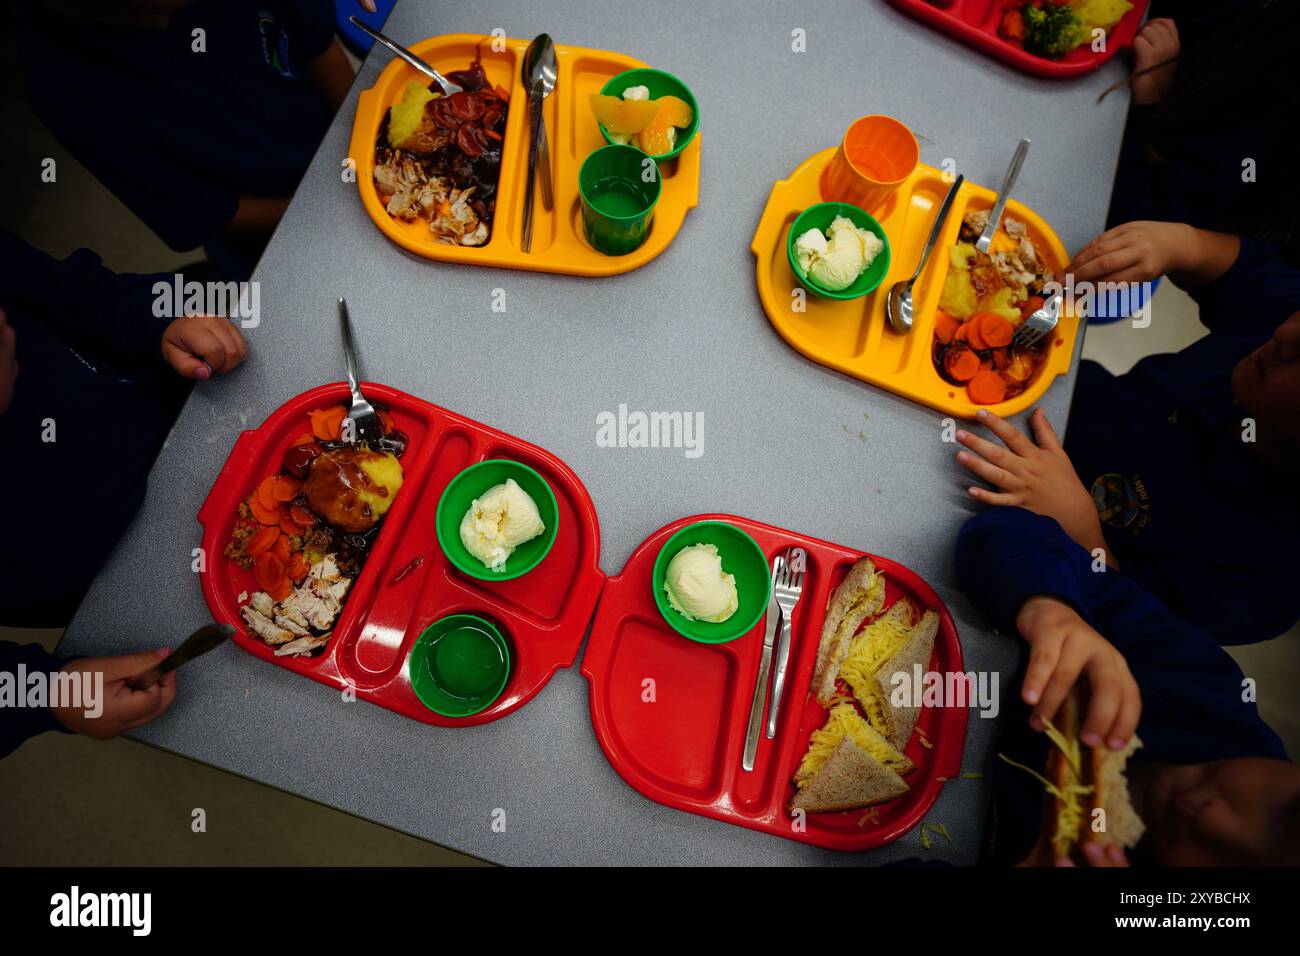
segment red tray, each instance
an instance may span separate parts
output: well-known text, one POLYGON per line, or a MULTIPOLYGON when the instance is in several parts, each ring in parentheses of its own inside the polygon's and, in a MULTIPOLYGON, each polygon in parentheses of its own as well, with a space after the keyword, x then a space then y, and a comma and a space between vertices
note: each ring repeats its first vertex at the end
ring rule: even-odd
MULTIPOLYGON (((610 763, 629 784, 648 798, 675 808, 830 849, 862 850, 890 843, 917 825, 937 798, 945 778, 959 775, 968 715, 966 708, 924 708, 917 725, 934 746, 924 748, 915 734, 904 751, 918 768, 906 777, 912 789, 903 797, 875 808, 876 822, 865 820, 868 810, 807 814, 807 831, 794 833, 786 807, 795 790, 792 779, 813 732, 824 724, 827 712, 808 694, 823 616, 831 592, 863 552, 732 515, 701 515, 676 521, 653 534, 632 555, 621 574, 607 581, 580 669, 590 683, 590 703, 595 733, 610 763), (741 757, 762 645, 764 621, 737 641, 718 645, 697 644, 673 631, 658 613, 651 590, 652 569, 659 550, 677 529, 699 520, 726 520, 751 534, 770 560, 789 546, 804 547, 809 558, 803 596, 795 612, 785 701, 774 741, 761 736, 753 772, 741 771, 741 757), (654 679, 656 702, 643 702, 643 680, 654 679)), ((905 594, 919 606, 937 610, 941 617, 932 670, 963 671, 963 656, 951 615, 931 587, 903 565, 871 555, 887 579, 886 607, 905 594)))
POLYGON ((1049 78, 1062 78, 1079 76, 1099 68, 1120 50, 1131 46, 1145 14, 1149 0, 1132 0, 1134 6, 1108 34, 1105 53, 1094 53, 1088 45, 1077 48, 1059 60, 1052 60, 1029 53, 1019 46, 1002 38, 997 31, 1003 8, 1000 0, 950 0, 946 5, 930 0, 889 0, 895 6, 957 39, 1000 59, 1025 72, 1049 78))
POLYGON ((410 436, 403 459, 404 483, 345 602, 331 639, 318 657, 276 657, 270 647, 247 633, 239 613, 239 594, 259 590, 250 573, 222 555, 235 526, 237 505, 264 476, 276 472, 285 449, 307 426, 308 411, 348 400, 347 385, 336 383, 315 388, 287 402, 254 431, 242 432, 198 515, 206 568, 200 574, 204 597, 216 621, 236 626, 235 642, 254 655, 335 688, 355 687, 356 696, 420 721, 447 727, 487 723, 514 711, 531 699, 558 668, 572 665, 606 578, 599 568, 599 524, 590 496, 577 476, 561 460, 541 448, 382 384, 362 383, 367 398, 388 408, 396 427, 410 436), (559 510, 558 535, 549 554, 537 568, 520 578, 499 582, 478 581, 458 572, 445 557, 436 539, 434 517, 441 493, 454 476, 474 462, 497 457, 514 459, 535 468, 554 490, 559 510), (410 685, 407 658, 412 644, 430 622, 459 611, 480 614, 498 622, 510 642, 512 670, 502 695, 485 711, 465 718, 446 718, 425 708, 410 685), (424 562, 396 580, 420 556, 424 562))

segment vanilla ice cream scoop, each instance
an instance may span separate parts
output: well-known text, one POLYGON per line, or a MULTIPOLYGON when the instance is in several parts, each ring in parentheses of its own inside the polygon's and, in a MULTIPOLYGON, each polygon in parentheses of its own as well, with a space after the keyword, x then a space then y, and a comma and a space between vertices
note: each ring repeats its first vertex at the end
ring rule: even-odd
POLYGON ((494 486, 474 501, 463 517, 460 527, 460 537, 467 550, 491 570, 501 570, 509 557, 517 547, 543 533, 545 527, 535 501, 512 479, 494 486))
POLYGON ((873 233, 857 226, 848 217, 836 216, 824 237, 818 229, 808 230, 796 240, 796 260, 807 276, 820 287, 830 291, 840 291, 850 286, 869 266, 884 247, 883 241, 873 233))
POLYGON ((716 545, 701 543, 681 549, 671 560, 666 570, 664 588, 670 605, 689 620, 699 620, 714 623, 724 622, 734 614, 738 607, 738 596, 734 575, 724 572, 716 545))

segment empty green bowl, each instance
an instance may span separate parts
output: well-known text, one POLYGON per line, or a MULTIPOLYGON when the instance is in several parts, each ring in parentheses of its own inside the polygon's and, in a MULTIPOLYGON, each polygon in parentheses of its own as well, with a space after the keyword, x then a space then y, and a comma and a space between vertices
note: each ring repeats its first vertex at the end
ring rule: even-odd
MULTIPOLYGON (((601 90, 601 94, 621 97, 624 90, 636 86, 646 86, 651 100, 668 95, 676 96, 688 104, 692 111, 692 122, 686 127, 677 129, 674 149, 664 154, 655 154, 651 157, 660 162, 674 158, 690 143, 698 131, 700 114, 698 104, 692 92, 682 81, 672 74, 652 68, 635 68, 619 74, 607 81, 601 90)), ((607 143, 616 143, 602 125, 598 123, 601 132, 607 143)), ((629 145, 636 147, 636 136, 630 139, 629 145)))
POLYGON ((655 602, 665 621, 679 633, 700 643, 719 644, 734 640, 749 632, 763 616, 771 597, 771 578, 766 556, 755 540, 735 525, 720 521, 702 521, 688 525, 672 535, 659 552, 652 572, 652 585, 655 602), (688 619, 671 606, 664 589, 667 565, 683 548, 702 543, 717 546, 723 571, 734 576, 737 590, 738 608, 727 621, 717 623, 688 619))
POLYGON ((549 552, 556 538, 559 518, 558 506, 554 493, 544 478, 533 469, 519 462, 506 459, 489 459, 468 467, 455 476, 445 489, 439 501, 435 518, 436 536, 443 551, 454 566, 471 577, 489 581, 507 580, 519 577, 535 568, 549 552), (504 568, 498 571, 491 570, 467 550, 460 538, 460 524, 475 499, 480 497, 495 485, 504 483, 511 477, 535 502, 545 529, 542 534, 520 545, 507 560, 504 568))
POLYGON ((820 297, 838 300, 850 300, 867 295, 879 286, 889 271, 890 261, 890 243, 882 227, 871 215, 858 207, 843 202, 824 202, 808 207, 799 215, 791 226, 787 240, 787 252, 791 267, 799 283, 810 292, 820 297), (796 239, 810 229, 817 228, 824 234, 836 217, 843 215, 856 225, 878 236, 884 243, 883 248, 864 272, 846 289, 835 291, 823 289, 799 268, 795 251, 796 239))
POLYGON ((450 717, 465 717, 481 712, 500 696, 508 679, 510 668, 510 654, 507 641, 495 624, 484 618, 469 614, 454 614, 435 621, 423 631, 413 646, 409 658, 409 672, 412 688, 422 703, 436 713, 450 717))

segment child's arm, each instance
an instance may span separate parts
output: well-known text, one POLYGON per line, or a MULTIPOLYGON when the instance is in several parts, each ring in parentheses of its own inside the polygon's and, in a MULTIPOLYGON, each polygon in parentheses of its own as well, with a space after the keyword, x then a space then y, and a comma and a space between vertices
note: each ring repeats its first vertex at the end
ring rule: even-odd
POLYGON ((1066 604, 1122 654, 1141 692, 1142 714, 1139 732, 1144 742, 1143 756, 1176 763, 1201 762, 1240 756, 1287 757, 1276 734, 1259 718, 1253 689, 1231 657, 1193 621, 1181 619, 1119 570, 1093 571, 1092 557, 1070 540, 1055 521, 1014 507, 986 511, 968 521, 957 538, 956 561, 960 584, 977 608, 1006 634, 1016 632, 1018 616, 1032 598, 1046 594, 1066 604))
POLYGON ((337 111, 345 100, 355 78, 355 73, 339 41, 335 38, 325 50, 309 62, 308 70, 321 96, 332 111, 337 111))

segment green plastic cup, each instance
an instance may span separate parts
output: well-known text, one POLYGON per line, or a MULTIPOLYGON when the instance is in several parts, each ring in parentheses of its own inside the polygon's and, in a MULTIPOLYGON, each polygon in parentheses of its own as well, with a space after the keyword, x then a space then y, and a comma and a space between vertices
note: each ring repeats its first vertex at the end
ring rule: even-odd
POLYGON ((468 467, 451 480, 440 498, 435 517, 436 536, 443 551, 454 566, 469 576, 485 581, 501 581, 519 577, 535 568, 550 550, 556 538, 559 519, 558 505, 553 491, 543 477, 533 469, 519 462, 506 459, 489 459, 468 467), (546 529, 540 535, 518 546, 500 571, 491 570, 467 550, 460 538, 460 524, 474 501, 494 486, 506 482, 510 477, 534 500, 546 529))
POLYGON ((652 585, 655 602, 665 621, 679 633, 699 643, 719 644, 734 640, 749 632, 763 616, 771 596, 771 575, 765 554, 753 538, 735 525, 720 521, 701 521, 686 526, 672 535, 659 552, 652 573, 652 585), (718 623, 687 619, 669 603, 664 587, 668 564, 683 548, 702 543, 711 544, 717 547, 723 571, 734 576, 737 590, 738 608, 728 620, 718 623))
POLYGON ((643 152, 630 146, 607 145, 592 152, 583 163, 579 173, 579 184, 584 232, 590 244, 600 252, 612 256, 625 255, 640 247, 649 234, 662 185, 657 164, 643 152))
POLYGON ((424 630, 413 646, 409 658, 409 674, 413 690, 424 705, 436 713, 450 717, 465 717, 481 712, 500 696, 505 687, 510 671, 510 655, 508 643, 496 625, 487 619, 471 614, 454 614, 435 621, 424 630))
POLYGON ((787 252, 791 268, 800 284, 815 295, 826 299, 849 300, 867 295, 879 286, 889 271, 890 263, 890 243, 882 227, 870 214, 855 205, 839 202, 824 202, 806 208, 792 223, 787 240, 787 252), (795 249, 797 238, 810 229, 817 227, 824 235, 837 216, 844 216, 857 226, 874 234, 883 241, 883 248, 863 273, 847 288, 835 291, 824 289, 802 271, 798 264, 795 249))

